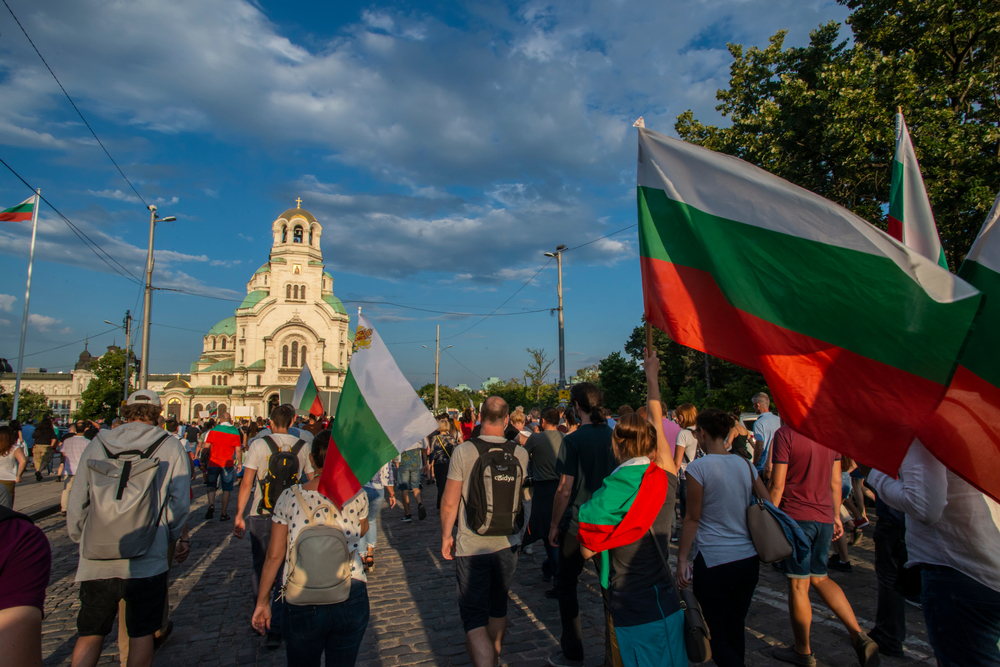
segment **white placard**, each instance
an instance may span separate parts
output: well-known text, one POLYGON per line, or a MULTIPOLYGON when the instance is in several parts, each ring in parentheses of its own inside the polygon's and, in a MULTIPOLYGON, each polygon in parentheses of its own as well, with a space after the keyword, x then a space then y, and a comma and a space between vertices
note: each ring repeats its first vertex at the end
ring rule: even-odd
POLYGON ((199 417, 202 419, 208 419, 210 416, 210 411, 204 410, 203 410, 199 413, 199 417))
POLYGON ((253 406, 232 406, 232 415, 237 418, 242 417, 253 417, 253 406))

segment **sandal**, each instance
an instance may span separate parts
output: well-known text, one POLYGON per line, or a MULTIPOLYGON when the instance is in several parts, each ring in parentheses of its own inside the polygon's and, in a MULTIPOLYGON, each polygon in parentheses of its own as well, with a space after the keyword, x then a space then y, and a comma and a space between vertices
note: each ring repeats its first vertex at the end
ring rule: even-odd
POLYGON ((369 551, 363 558, 364 567, 366 571, 373 571, 374 567, 374 558, 373 551, 369 551))
POLYGON ((230 520, 231 517, 227 514, 222 514, 220 517, 220 522, 224 522, 230 520))

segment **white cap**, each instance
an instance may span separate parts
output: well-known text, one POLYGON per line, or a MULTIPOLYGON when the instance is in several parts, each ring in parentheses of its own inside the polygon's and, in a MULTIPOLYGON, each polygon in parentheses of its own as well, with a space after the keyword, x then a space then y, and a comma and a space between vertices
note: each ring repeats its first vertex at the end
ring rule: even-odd
POLYGON ((161 407, 160 399, 158 395, 155 391, 146 389, 142 390, 138 390, 129 396, 126 403, 127 405, 146 404, 161 407))

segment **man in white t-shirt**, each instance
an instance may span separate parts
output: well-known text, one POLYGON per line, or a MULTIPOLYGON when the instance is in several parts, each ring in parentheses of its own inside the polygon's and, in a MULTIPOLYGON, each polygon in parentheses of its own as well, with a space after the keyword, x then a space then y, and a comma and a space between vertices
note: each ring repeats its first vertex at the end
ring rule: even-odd
POLYGON ((765 481, 769 479, 772 471, 772 450, 771 445, 774 434, 782 424, 779 417, 770 411, 770 400, 767 394, 762 392, 752 398, 755 410, 760 416, 754 424, 753 432, 755 440, 753 458, 759 474, 765 481))
POLYGON ((61 495, 61 505, 62 515, 66 515, 69 496, 80 460, 83 453, 90 441, 85 438, 83 434, 86 429, 86 423, 81 420, 71 427, 73 434, 62 443, 60 450, 63 460, 64 485, 61 495))
MULTIPOLYGON (((267 509, 261 486, 268 475, 270 459, 273 455, 272 446, 283 452, 295 452, 298 463, 298 483, 303 483, 312 478, 313 470, 309 457, 309 447, 305 440, 288 433, 295 412, 290 406, 282 405, 272 410, 270 418, 270 433, 264 437, 252 440, 244 462, 244 473, 238 496, 237 512, 234 524, 234 535, 241 540, 248 526, 250 532, 253 569, 252 580, 253 594, 257 598, 261 574, 270 538, 273 508, 267 509), (250 516, 244 521, 244 512, 252 495, 254 499, 250 506, 250 516)), ((280 627, 281 605, 276 590, 272 600, 272 616, 271 627, 267 635, 267 647, 272 650, 278 647, 281 638, 280 627)), ((283 581, 280 570, 274 582, 283 581)), ((281 493, 281 488, 273 500, 281 493)))

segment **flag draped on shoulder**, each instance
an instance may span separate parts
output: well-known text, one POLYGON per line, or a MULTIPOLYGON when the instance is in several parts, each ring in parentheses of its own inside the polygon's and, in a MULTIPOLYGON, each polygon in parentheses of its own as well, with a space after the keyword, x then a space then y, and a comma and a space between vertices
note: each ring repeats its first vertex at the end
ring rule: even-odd
POLYGON ((304 411, 316 416, 321 416, 324 412, 323 404, 320 398, 318 390, 308 365, 304 363, 295 388, 293 396, 292 403, 298 411, 304 411))
POLYGON ((682 344, 763 373, 786 422, 805 435, 874 467, 894 474, 921 424, 941 402, 982 299, 978 290, 840 206, 740 160, 640 128, 637 193, 641 268, 647 320, 682 344))
POLYGON ((437 422, 401 372, 378 333, 364 315, 360 315, 348 372, 340 396, 334 421, 331 427, 331 439, 318 490, 340 507, 356 495, 367 481, 386 463, 437 429, 437 422))
POLYGON ((997 334, 1000 329, 1000 194, 996 200, 974 244, 960 268, 959 275, 985 295, 984 305, 968 342, 959 360, 959 366, 944 399, 919 434, 920 440, 949 468, 971 484, 1000 502, 1000 356, 997 334))
POLYGON ((579 510, 579 524, 578 539, 580 544, 591 550, 602 554, 599 566, 602 587, 608 588, 608 561, 606 552, 611 549, 631 544, 647 533, 658 515, 666 499, 669 483, 667 473, 646 457, 637 457, 624 463, 605 479, 601 488, 579 510))
POLYGON ((947 269, 947 264, 912 142, 903 115, 900 111, 896 116, 895 143, 895 154, 891 172, 890 203, 888 219, 889 234, 908 247, 947 269))
POLYGON ((15 206, 0 211, 0 222, 8 222, 31 221, 34 208, 36 201, 36 197, 32 196, 15 206))

